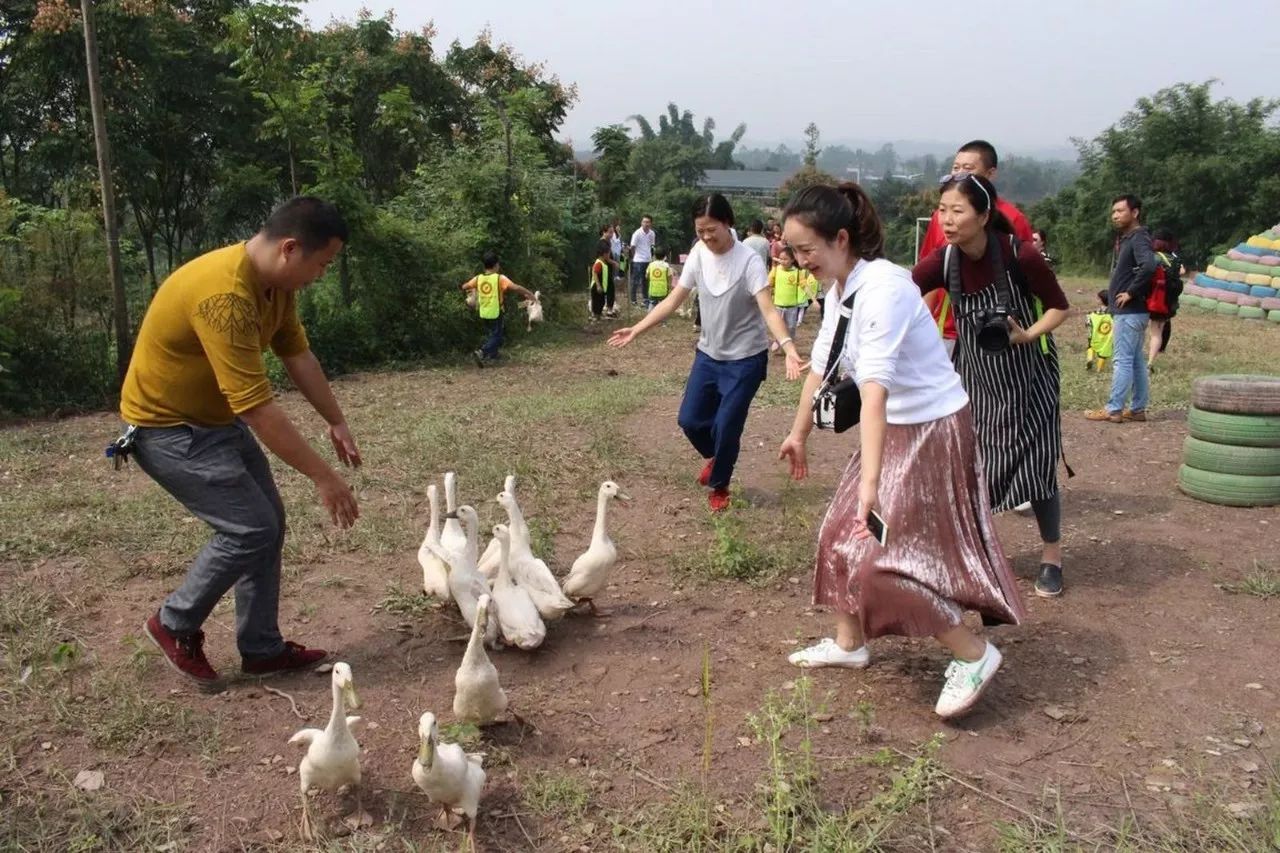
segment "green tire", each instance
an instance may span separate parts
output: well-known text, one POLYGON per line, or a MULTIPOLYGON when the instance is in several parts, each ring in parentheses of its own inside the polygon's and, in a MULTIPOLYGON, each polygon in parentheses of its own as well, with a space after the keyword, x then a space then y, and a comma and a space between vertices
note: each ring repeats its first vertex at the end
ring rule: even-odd
POLYGON ((1280 308, 1275 310, 1270 310, 1267 315, 1267 320, 1274 323, 1280 323, 1280 308))
POLYGON ((1189 437, 1184 442, 1184 464, 1196 470, 1217 473, 1254 476, 1280 476, 1280 448, 1245 447, 1213 443, 1189 437))
POLYGON ((1272 506, 1280 503, 1280 476, 1258 476, 1231 474, 1207 471, 1183 465, 1178 472, 1178 485, 1181 491, 1191 497, 1214 504, 1239 507, 1272 506))
POLYGON ((1249 306, 1238 306, 1238 311, 1237 315, 1241 318, 1248 319, 1263 319, 1266 314, 1261 307, 1249 306))
POLYGON ((1275 448, 1280 447, 1280 416, 1228 414, 1204 411, 1193 406, 1188 413, 1188 427, 1191 436, 1204 441, 1238 446, 1275 448))
POLYGON ((1201 298, 1197 295, 1184 294, 1180 298, 1179 302, 1180 306, 1190 306, 1198 309, 1202 307, 1201 302, 1201 298))
POLYGON ((1215 307, 1215 312, 1221 315, 1237 316, 1241 307, 1234 303, 1218 302, 1215 307))

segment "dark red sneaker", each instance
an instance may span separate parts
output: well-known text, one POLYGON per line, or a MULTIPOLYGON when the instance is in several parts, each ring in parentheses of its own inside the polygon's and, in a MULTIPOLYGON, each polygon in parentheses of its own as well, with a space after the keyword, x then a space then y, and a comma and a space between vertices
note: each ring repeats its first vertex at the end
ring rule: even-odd
POLYGON ((208 661, 203 650, 204 635, 201 630, 187 636, 179 636, 169 631, 161 622, 158 611, 145 622, 143 627, 145 635, 152 641, 163 654, 164 659, 175 671, 203 687, 213 686, 219 684, 219 677, 208 661))
POLYGON ((704 487, 708 487, 714 463, 714 458, 707 460, 707 461, 698 478, 699 484, 704 487))
POLYGON ((316 649, 309 649, 297 643, 286 641, 284 651, 270 658, 255 660, 242 659, 242 672, 252 675, 268 675, 301 669, 317 664, 325 659, 328 655, 327 651, 316 649))
POLYGON ((709 496, 709 507, 712 512, 720 512, 729 508, 731 500, 729 489, 714 489, 709 496))

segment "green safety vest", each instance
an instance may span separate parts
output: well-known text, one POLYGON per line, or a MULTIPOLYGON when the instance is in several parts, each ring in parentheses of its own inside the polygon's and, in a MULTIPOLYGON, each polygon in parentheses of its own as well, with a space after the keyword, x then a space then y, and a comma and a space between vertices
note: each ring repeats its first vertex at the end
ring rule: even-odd
POLYGON ((781 308, 789 308, 798 306, 804 302, 800 294, 800 286, 802 270, 797 267, 787 270, 780 267, 775 269, 774 292, 774 306, 781 308))
POLYGON ((606 261, 598 260, 600 267, 599 288, 602 293, 608 293, 611 287, 610 276, 610 264, 606 261))
POLYGON ((1087 315, 1089 330, 1089 347, 1096 357, 1109 358, 1113 357, 1113 318, 1108 312, 1096 311, 1087 315))
POLYGON ((488 320, 497 319, 501 312, 502 299, 500 282, 501 276, 498 272, 476 275, 477 307, 480 318, 488 320))
POLYGON ((669 292, 669 284, 671 271, 669 266, 664 262, 652 262, 647 270, 648 282, 648 297, 653 298, 661 298, 667 296, 669 292))

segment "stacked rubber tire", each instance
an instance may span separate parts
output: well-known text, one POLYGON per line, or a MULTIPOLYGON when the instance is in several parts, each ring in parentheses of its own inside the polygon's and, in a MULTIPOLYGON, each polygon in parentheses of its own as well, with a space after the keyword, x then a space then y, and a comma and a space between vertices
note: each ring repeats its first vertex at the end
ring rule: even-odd
POLYGON ((1192 407, 1188 416, 1189 435, 1184 444, 1184 463, 1179 470, 1178 483, 1180 490, 1191 497, 1214 504, 1241 507, 1280 505, 1280 376, 1206 376, 1194 381, 1192 391, 1192 407))
POLYGON ((1187 305, 1214 313, 1246 319, 1264 319, 1280 324, 1280 225, 1273 229, 1253 236, 1224 255, 1217 256, 1205 272, 1196 275, 1194 281, 1186 283, 1181 301, 1187 305))

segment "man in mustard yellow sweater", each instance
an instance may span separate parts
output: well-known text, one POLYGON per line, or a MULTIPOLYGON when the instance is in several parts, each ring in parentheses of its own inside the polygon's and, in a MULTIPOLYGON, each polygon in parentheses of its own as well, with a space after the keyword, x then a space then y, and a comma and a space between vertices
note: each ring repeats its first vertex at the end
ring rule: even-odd
POLYGON ((319 278, 348 238, 348 228, 336 206, 313 197, 297 197, 279 206, 249 241, 204 254, 174 271, 158 289, 143 320, 121 394, 121 415, 134 430, 134 455, 143 470, 215 532, 187 572, 184 582, 144 624, 145 631, 174 669, 203 686, 218 684, 218 676, 204 654, 202 624, 221 597, 234 586, 238 645, 245 674, 262 675, 302 668, 322 660, 327 653, 284 640, 278 626, 281 555, 285 532, 285 513, 267 459, 255 439, 313 482, 335 525, 348 528, 359 515, 355 496, 341 474, 312 449, 274 399, 262 354, 269 346, 281 360, 293 382, 329 425, 328 434, 340 462, 357 467, 362 460, 342 413, 296 314, 296 294, 319 278))

